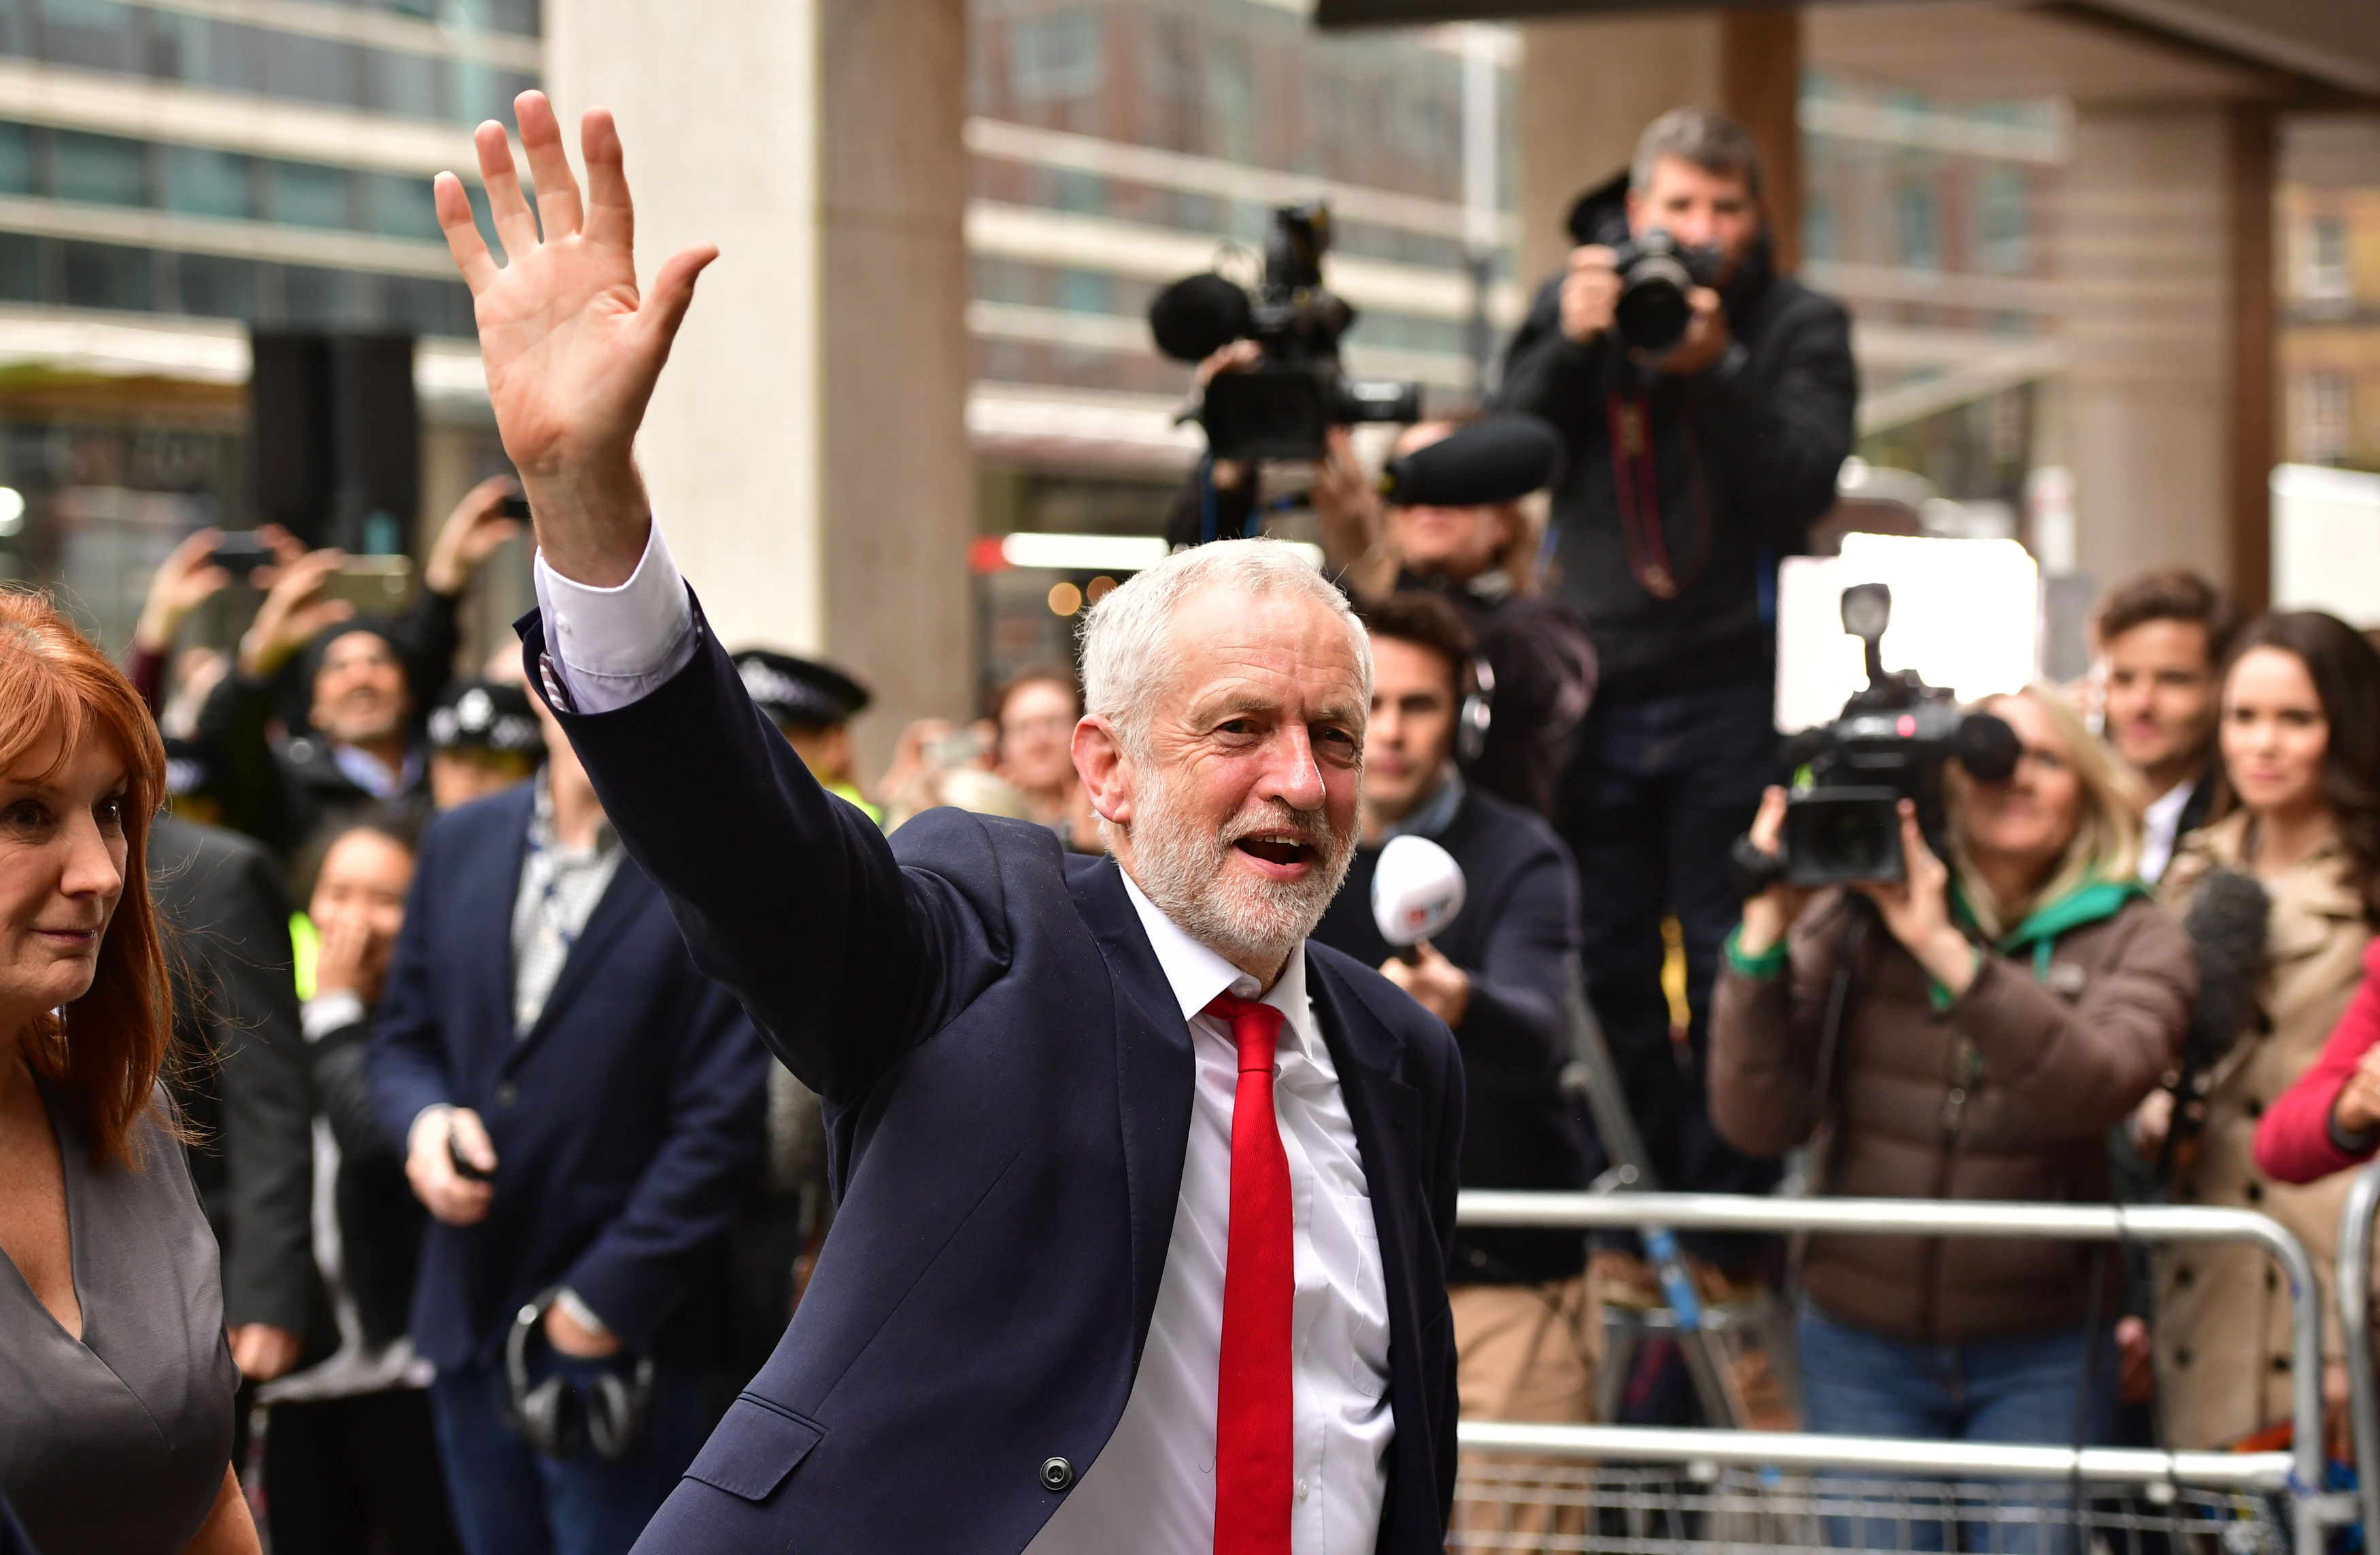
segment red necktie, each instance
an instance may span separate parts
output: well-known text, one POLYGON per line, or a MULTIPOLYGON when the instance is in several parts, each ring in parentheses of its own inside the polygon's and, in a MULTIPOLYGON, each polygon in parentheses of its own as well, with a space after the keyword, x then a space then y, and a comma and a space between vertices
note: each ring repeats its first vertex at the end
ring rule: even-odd
POLYGON ((1232 1122, 1228 1244, 1216 1427, 1217 1492, 1214 1548, 1217 1555, 1289 1555, 1293 1492, 1292 1318, 1294 1276, 1290 1180, 1274 1106, 1273 1087, 1281 1012, 1224 992, 1206 1008, 1231 1027, 1237 1051, 1237 1080, 1232 1122))

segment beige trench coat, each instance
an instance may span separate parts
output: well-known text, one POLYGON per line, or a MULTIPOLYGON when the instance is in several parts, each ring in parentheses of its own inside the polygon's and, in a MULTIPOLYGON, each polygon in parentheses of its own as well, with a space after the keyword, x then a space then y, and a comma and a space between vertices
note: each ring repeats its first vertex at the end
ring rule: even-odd
MULTIPOLYGON (((2347 873, 2344 848, 2325 843, 2277 883, 2272 881, 2267 964, 2245 1032, 2213 1075, 2206 1123, 2194 1157, 2175 1177, 2174 1203, 2251 1208, 2274 1217, 2307 1245, 2322 1287, 2326 1358, 2341 1354, 2334 1291, 2337 1231, 2351 1172, 2301 1187, 2275 1184, 2253 1164, 2253 1136, 2264 1109, 2313 1064, 2360 982, 2361 958, 2372 933, 2347 873)), ((2291 1416, 2290 1302, 2283 1277, 2264 1253, 2245 1245, 2209 1244, 2162 1248, 2156 1258, 2155 1362, 2172 1447, 2217 1449, 2291 1416)), ((2178 917, 2211 866, 2240 867, 2250 817, 2237 812, 2189 839, 2166 875, 2160 894, 2178 917)))

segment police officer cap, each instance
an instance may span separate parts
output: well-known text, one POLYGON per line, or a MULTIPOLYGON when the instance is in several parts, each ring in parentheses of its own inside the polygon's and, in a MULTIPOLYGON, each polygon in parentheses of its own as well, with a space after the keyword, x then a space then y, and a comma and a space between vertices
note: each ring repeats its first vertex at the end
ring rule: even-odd
POLYGON ((749 649, 735 654, 732 660, 745 686, 755 704, 776 723, 817 728, 845 723, 865 709, 872 699, 869 691, 845 673, 831 665, 766 650, 749 649))
POLYGON ((480 749, 542 755, 545 749, 541 727, 534 715, 526 692, 517 686, 459 679, 449 686, 429 714, 428 730, 432 746, 439 749, 480 749))

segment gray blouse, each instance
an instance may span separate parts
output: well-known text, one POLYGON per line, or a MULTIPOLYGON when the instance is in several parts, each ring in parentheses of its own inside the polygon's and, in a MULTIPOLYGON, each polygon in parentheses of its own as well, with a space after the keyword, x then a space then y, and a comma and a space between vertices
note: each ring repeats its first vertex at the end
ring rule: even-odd
POLYGON ((88 1139, 70 1112, 45 1084, 40 1087, 60 1145, 74 1282, 81 1308, 83 1338, 71 1338, 33 1294, 13 1260, 0 1256, 0 1483, 42 1555, 174 1555, 197 1533, 219 1493, 229 1459, 237 1379, 225 1338, 217 1248, 192 1186, 182 1148, 149 1114, 135 1127, 141 1170, 92 1166, 88 1139))

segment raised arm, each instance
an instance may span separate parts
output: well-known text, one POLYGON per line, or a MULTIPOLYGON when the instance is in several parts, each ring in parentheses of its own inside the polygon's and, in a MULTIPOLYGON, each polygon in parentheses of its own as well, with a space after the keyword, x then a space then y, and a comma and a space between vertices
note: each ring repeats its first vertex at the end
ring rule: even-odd
POLYGON ((1006 963, 1006 942, 988 840, 971 865, 966 835, 936 833, 951 878, 899 869, 882 837, 858 812, 824 794, 783 739, 760 717, 696 609, 650 518, 632 453, 634 437, 700 271, 716 250, 688 248, 664 262, 649 295, 638 291, 632 256, 633 217, 618 138, 608 112, 590 109, 581 126, 589 188, 583 203, 548 102, 534 91, 516 99, 521 134, 539 193, 534 215, 524 200, 502 126, 480 125, 476 149, 507 261, 499 267, 477 231, 458 182, 443 174, 436 188, 442 224, 473 296, 493 409, 533 512, 544 618, 526 632, 531 682, 552 704, 629 851, 664 891, 698 965, 737 994, 788 1067, 826 1098, 845 1099, 1006 963))

